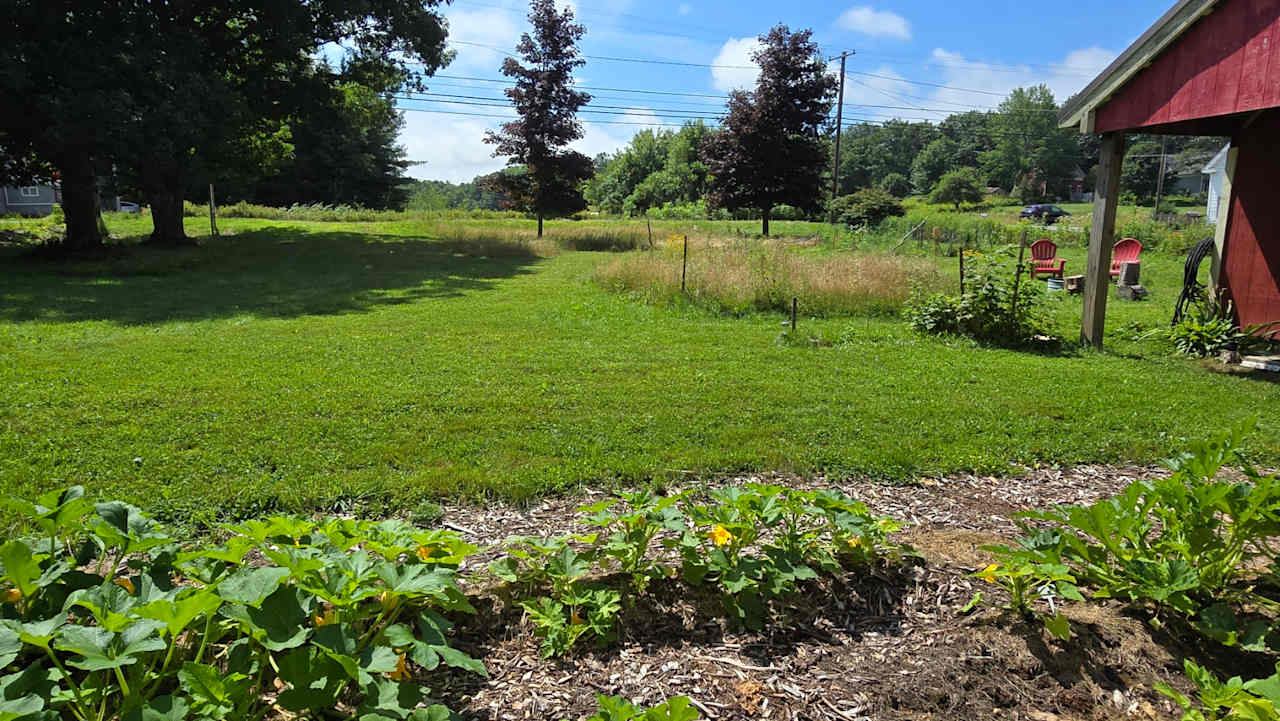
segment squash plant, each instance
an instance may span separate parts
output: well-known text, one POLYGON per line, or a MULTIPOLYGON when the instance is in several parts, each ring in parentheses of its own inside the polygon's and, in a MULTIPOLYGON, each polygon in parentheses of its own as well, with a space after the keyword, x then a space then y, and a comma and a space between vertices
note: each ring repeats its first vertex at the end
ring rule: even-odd
POLYGON ((0 721, 20 719, 261 719, 275 708, 316 718, 339 716, 375 719, 447 719, 448 708, 428 703, 429 690, 409 680, 414 668, 433 669, 441 663, 483 674, 483 664, 448 646, 449 614, 474 612, 455 580, 458 564, 475 549, 448 532, 420 530, 399 521, 313 521, 279 517, 227 527, 226 543, 215 548, 185 548, 138 509, 122 502, 89 504, 79 486, 15 504, 37 534, 0 545, 0 721))

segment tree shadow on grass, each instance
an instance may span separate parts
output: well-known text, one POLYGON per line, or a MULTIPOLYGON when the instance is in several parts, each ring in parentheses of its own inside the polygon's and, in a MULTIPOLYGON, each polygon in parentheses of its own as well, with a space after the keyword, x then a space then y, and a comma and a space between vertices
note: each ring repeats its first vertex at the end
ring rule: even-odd
POLYGON ((412 237, 339 232, 309 232, 302 228, 279 227, 202 240, 201 247, 159 249, 135 245, 113 246, 96 258, 67 261, 44 260, 12 248, 0 255, 0 321, 109 321, 131 326, 176 321, 193 321, 246 315, 273 318, 364 312, 380 307, 433 298, 448 298, 491 289, 501 280, 530 272, 540 259, 528 246, 507 242, 460 242, 412 237))

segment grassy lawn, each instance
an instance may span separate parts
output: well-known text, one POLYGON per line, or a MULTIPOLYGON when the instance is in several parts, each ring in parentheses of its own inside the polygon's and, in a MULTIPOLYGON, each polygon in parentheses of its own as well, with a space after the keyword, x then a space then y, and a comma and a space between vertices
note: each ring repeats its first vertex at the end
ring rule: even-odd
MULTIPOLYGON (((1180 282, 1181 259, 1169 254, 1144 257, 1144 281, 1153 293, 1147 303, 1112 302, 1109 351, 1042 356, 917 337, 900 320, 867 318, 802 319, 808 327, 850 332, 852 343, 829 349, 779 345, 780 316, 729 318, 689 309, 646 306, 598 288, 590 279, 606 255, 580 252, 538 253, 510 243, 473 250, 440 237, 439 225, 413 221, 341 224, 222 220, 231 234, 182 251, 134 250, 117 258, 81 264, 50 264, 0 249, 0 486, 17 496, 80 482, 96 496, 131 500, 159 513, 207 519, 282 509, 400 508, 439 495, 524 497, 584 483, 608 483, 740 470, 821 471, 898 479, 956 471, 1007 472, 1015 465, 1157 460, 1214 430, 1255 413, 1263 417, 1252 447, 1262 462, 1280 462, 1280 385, 1217 373, 1197 363, 1168 357, 1166 348, 1130 340, 1135 328, 1165 324, 1180 282)), ((1059 297, 1052 312, 1065 337, 1078 335, 1080 299, 1059 297)), ((113 217, 112 231, 141 234, 148 221, 113 217)), ((1069 272, 1082 272, 1083 250, 1065 248, 1069 272)), ((203 234, 207 222, 190 219, 190 233, 203 234)))

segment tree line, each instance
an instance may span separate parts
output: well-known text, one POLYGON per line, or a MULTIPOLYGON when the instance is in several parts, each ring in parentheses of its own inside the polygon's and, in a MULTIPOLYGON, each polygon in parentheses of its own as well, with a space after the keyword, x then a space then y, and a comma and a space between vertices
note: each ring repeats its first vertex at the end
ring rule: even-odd
MULTIPOLYGON (((573 72, 585 63, 577 47, 586 29, 551 0, 531 0, 530 28, 499 70, 515 82, 505 91, 518 116, 484 137, 509 167, 460 185, 405 179, 410 162, 395 140, 404 123, 394 99, 403 89, 423 90, 427 78, 451 59, 438 0, 194 0, 178 3, 138 0, 86 5, 75 0, 15 0, 0 32, 0 125, 0 182, 13 185, 56 179, 61 183, 69 251, 98 248, 103 242, 99 190, 102 177, 139 193, 152 210, 154 244, 186 243, 182 222, 183 200, 204 198, 209 183, 216 183, 221 198, 273 205, 320 203, 431 210, 455 207, 515 209, 542 220, 593 208, 608 214, 641 215, 666 206, 699 205, 710 211, 759 217, 765 234, 775 213, 820 219, 843 209, 885 206, 879 197, 830 204, 832 145, 838 131, 843 151, 837 174, 842 193, 922 194, 957 205, 979 199, 990 185, 1028 202, 1067 196, 1073 188, 1089 187, 1098 155, 1097 138, 1057 128, 1058 102, 1044 85, 1014 90, 995 111, 961 111, 937 123, 894 120, 833 128, 830 119, 838 83, 809 32, 778 25, 763 36, 753 59, 760 69, 754 89, 730 92, 719 128, 693 121, 674 131, 643 130, 618 152, 590 159, 569 147, 584 134, 576 113, 592 99, 576 87, 573 72)), ((1124 171, 1125 188, 1139 201, 1153 195, 1162 165, 1168 176, 1210 156, 1220 140, 1136 138, 1124 171), (1175 162, 1151 161, 1164 153, 1175 162)))
POLYGON ((375 205, 397 205, 405 159, 392 142, 400 121, 389 98, 391 91, 416 86, 451 58, 445 47, 446 26, 435 0, 191 0, 180 2, 133 0, 86 4, 77 0, 15 0, 8 4, 0 31, 0 143, 0 180, 9 185, 58 180, 67 227, 64 247, 72 252, 102 246, 100 179, 108 177, 139 191, 151 209, 154 228, 149 241, 166 246, 188 242, 182 227, 183 204, 194 178, 219 180, 249 196, 282 202, 301 197, 325 197, 375 205))

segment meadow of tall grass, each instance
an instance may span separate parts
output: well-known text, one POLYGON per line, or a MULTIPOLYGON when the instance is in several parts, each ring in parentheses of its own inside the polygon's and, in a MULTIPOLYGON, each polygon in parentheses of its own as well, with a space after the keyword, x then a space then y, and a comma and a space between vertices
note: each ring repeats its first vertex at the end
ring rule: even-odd
POLYGON ((877 316, 896 316, 915 286, 930 290, 942 289, 946 282, 935 263, 925 258, 881 253, 804 254, 779 242, 718 244, 704 241, 691 244, 686 265, 682 239, 672 238, 656 249, 622 255, 596 267, 595 281, 614 292, 629 294, 645 302, 664 305, 691 304, 732 315, 772 311, 788 312, 795 297, 806 316, 872 315, 877 316), (682 270, 685 277, 685 292, 681 292, 682 270))

